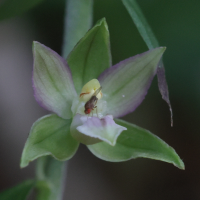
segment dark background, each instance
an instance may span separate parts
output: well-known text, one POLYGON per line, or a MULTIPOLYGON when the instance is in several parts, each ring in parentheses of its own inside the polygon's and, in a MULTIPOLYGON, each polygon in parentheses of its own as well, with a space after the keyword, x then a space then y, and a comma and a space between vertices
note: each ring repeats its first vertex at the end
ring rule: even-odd
MULTIPOLYGON (((149 130, 160 137, 175 149, 184 162, 186 167, 185 171, 180 170, 172 165, 164 162, 141 158, 121 163, 111 163, 100 160, 92 155, 85 146, 81 145, 76 155, 69 161, 65 194, 65 200, 114 200, 119 199, 134 200, 175 200, 179 199, 186 200, 200 200, 200 160, 199 156, 200 148, 199 120, 200 112, 200 34, 200 1, 196 0, 185 1, 177 0, 140 0, 139 3, 161 46, 166 46, 167 50, 164 55, 166 73, 174 115, 174 127, 170 128, 170 114, 166 103, 162 100, 158 90, 156 77, 144 101, 135 112, 124 118, 129 121, 149 130)), ((31 49, 33 39, 40 42, 60 53, 62 41, 64 9, 64 1, 47 0, 22 16, 0 22, 0 161, 0 189, 2 190, 12 186, 28 178, 34 177, 34 162, 24 169, 19 168, 21 154, 32 123, 47 112, 38 106, 34 98, 31 84, 32 62, 32 54, 31 49)), ((110 32, 113 64, 136 54, 144 52, 147 48, 120 0, 94 0, 94 23, 102 17, 106 17, 110 32)))

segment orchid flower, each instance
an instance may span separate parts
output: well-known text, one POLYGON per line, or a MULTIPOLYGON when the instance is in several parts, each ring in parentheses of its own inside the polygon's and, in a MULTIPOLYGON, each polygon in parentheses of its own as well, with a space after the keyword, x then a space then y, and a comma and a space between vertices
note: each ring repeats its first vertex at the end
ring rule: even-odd
POLYGON ((184 170, 184 164, 174 150, 159 138, 148 131, 137 126, 119 119, 127 114, 132 112, 138 107, 145 97, 157 70, 158 64, 166 47, 160 47, 132 57, 125 60, 111 67, 111 59, 108 27, 104 18, 98 22, 78 43, 74 48, 66 60, 49 48, 38 42, 33 43, 34 64, 33 75, 33 85, 35 98, 40 105, 53 113, 38 119, 33 125, 23 151, 21 162, 21 167, 25 167, 30 162, 41 156, 50 155, 61 161, 69 160, 76 152, 80 143, 87 145, 88 149, 96 156, 104 160, 114 162, 125 161, 133 158, 142 157, 165 161, 171 163, 184 170), (95 95, 96 100, 90 110, 86 112, 86 104, 95 95), (97 94, 94 92, 101 88, 97 94))

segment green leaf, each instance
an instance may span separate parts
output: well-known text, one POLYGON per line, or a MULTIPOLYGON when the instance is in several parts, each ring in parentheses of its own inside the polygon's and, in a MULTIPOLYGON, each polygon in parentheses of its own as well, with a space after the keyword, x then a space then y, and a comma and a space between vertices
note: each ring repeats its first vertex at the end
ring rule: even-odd
POLYGON ((71 120, 65 120, 61 118, 54 114, 50 114, 39 119, 34 123, 31 129, 29 136, 27 140, 22 154, 21 163, 20 167, 26 167, 30 161, 32 161, 39 157, 47 155, 51 155, 57 159, 61 161, 67 160, 69 159, 74 155, 78 148, 79 144, 76 140, 72 138, 69 128, 70 128, 71 120))
POLYGON ((29 10, 40 3, 44 1, 45 0, 6 0, 1 4, 0 5, 0 20, 4 20, 4 19, 13 17, 21 14, 29 10))
MULTIPOLYGON (((149 49, 155 48, 159 46, 159 44, 150 26, 149 25, 136 0, 122 0, 122 1, 129 13, 138 30, 149 49)), ((165 71, 164 66, 162 61, 161 61, 157 70, 158 85, 160 93, 161 93, 162 97, 166 102, 168 104, 171 115, 171 126, 173 126, 173 114, 171 104, 169 98, 169 94, 168 87, 165 75, 165 71)))
POLYGON ((122 134, 118 137, 117 144, 113 147, 104 142, 88 146, 89 150, 97 157, 107 161, 116 162, 125 161, 134 158, 140 157, 147 158, 164 161, 173 164, 180 169, 184 169, 184 164, 175 151, 175 150, 158 137, 153 134, 147 130, 144 129, 130 123, 126 122, 122 120, 116 119, 116 123, 127 128, 127 131, 122 132, 122 134))
POLYGON ((39 200, 50 200, 51 196, 51 188, 50 184, 46 181, 37 181, 36 189, 37 197, 36 199, 39 200))
POLYGON ((3 200, 26 200, 29 195, 35 184, 35 181, 33 180, 29 180, 25 181, 16 186, 15 186, 0 193, 0 199, 3 200))
POLYGON ((61 200, 62 196, 63 182, 66 177, 62 175, 65 171, 66 166, 66 162, 62 162, 54 159, 53 157, 49 156, 43 156, 37 160, 37 166, 36 171, 37 179, 37 183, 36 187, 37 191, 37 200, 61 200))
POLYGON ((68 55, 72 50, 77 43, 86 33, 91 27, 92 23, 92 20, 93 0, 68 0, 66 6, 67 6, 66 10, 65 23, 64 35, 63 48, 63 57, 66 59, 68 55))
POLYGON ((107 24, 105 20, 106 19, 102 19, 90 30, 85 35, 74 48, 70 54, 67 60, 72 72, 72 76, 74 81, 75 87, 78 94, 80 93, 83 86, 85 84, 91 80, 98 77, 103 71, 111 66, 111 59, 109 39, 109 33, 107 24))
POLYGON ((122 1, 129 13, 136 26, 138 30, 145 42, 149 49, 155 48, 159 46, 158 42, 151 28, 145 18, 141 10, 136 1, 137 0, 122 0, 122 1))

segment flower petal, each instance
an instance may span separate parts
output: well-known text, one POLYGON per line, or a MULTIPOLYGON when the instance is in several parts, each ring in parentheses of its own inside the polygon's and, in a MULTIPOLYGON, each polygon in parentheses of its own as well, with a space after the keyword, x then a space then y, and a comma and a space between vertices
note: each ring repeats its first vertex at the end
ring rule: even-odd
POLYGON ((34 123, 32 127, 28 138, 25 145, 22 155, 20 167, 26 167, 30 161, 32 161, 38 158, 39 157, 47 155, 51 155, 55 158, 61 161, 67 160, 71 158, 76 152, 78 148, 79 144, 71 135, 70 132, 70 128, 71 120, 66 120, 61 118, 54 114, 52 114, 43 117, 39 119, 34 123))
POLYGON ((119 137, 115 146, 111 146, 104 142, 88 146, 89 150, 96 156, 99 158, 107 161, 116 162, 126 161, 131 159, 140 157, 147 158, 164 161, 173 164, 180 169, 184 169, 184 164, 174 149, 167 144, 161 139, 150 132, 133 124, 126 122, 122 120, 114 120, 119 124, 126 127, 127 131, 123 132, 119 137))
POLYGON ((111 57, 110 48, 109 33, 107 24, 105 19, 103 18, 104 19, 98 21, 93 28, 89 30, 86 34, 77 44, 69 55, 67 61, 72 71, 72 74, 76 90, 79 95, 80 93, 82 88, 86 83, 92 79, 97 78, 103 71, 111 66, 111 57))
POLYGON ((70 130, 72 137, 76 139, 78 141, 84 144, 88 145, 93 144, 95 144, 102 141, 97 138, 91 137, 82 133, 77 130, 77 127, 83 125, 82 119, 80 118, 84 116, 80 114, 76 114, 71 124, 70 130))
POLYGON ((79 134, 85 135, 99 140, 96 141, 104 141, 110 145, 114 146, 118 137, 123 130, 127 130, 126 128, 115 123, 112 116, 110 115, 108 115, 100 119, 97 117, 92 117, 82 116, 78 119, 80 120, 79 123, 82 122, 82 125, 81 125, 76 128, 79 132, 79 134))
POLYGON ((117 64, 106 70, 102 73, 98 79, 102 87, 102 91, 104 95, 103 100, 107 101, 107 113, 112 115, 115 117, 120 117, 125 115, 135 110, 137 107, 143 100, 149 88, 153 78, 156 73, 157 66, 160 59, 165 49, 164 47, 160 47, 135 56, 127 59, 117 64))
POLYGON ((34 61, 33 78, 33 82, 34 94, 36 99, 41 106, 50 111, 54 112, 61 117, 69 120, 72 116, 71 108, 72 104, 72 100, 77 96, 74 86, 70 70, 65 60, 61 57, 55 52, 49 48, 43 45, 38 42, 34 42, 33 45, 34 61))

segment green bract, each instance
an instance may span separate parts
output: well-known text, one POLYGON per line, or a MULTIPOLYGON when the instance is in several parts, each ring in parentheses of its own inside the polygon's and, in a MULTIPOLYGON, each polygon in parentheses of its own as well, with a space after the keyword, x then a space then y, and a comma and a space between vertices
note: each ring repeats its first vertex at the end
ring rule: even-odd
MULTIPOLYGON (((22 154, 21 167, 27 166, 29 162, 41 156, 47 155, 51 155, 58 160, 64 161, 69 159, 74 155, 78 148, 80 142, 86 144, 91 152, 98 157, 108 161, 112 161, 116 162, 123 161, 138 157, 142 157, 165 161, 171 163, 184 170, 184 164, 174 150, 159 138, 148 131, 126 122, 112 119, 117 118, 132 112, 142 101, 147 93, 153 78, 156 73, 159 62, 166 47, 160 47, 132 57, 125 60, 111 67, 111 60, 109 42, 109 34, 107 25, 105 19, 102 19, 90 30, 86 34, 73 49, 66 61, 55 52, 47 47, 35 41, 33 46, 34 58, 33 81, 34 94, 39 104, 48 110, 55 113, 41 118, 34 123, 22 154), (84 114, 84 108, 85 102, 81 102, 79 96, 82 88, 89 80, 98 78, 102 88, 103 98, 99 99, 96 105, 99 110, 89 115, 84 114)), ((98 89, 94 88, 93 92, 98 89)))

